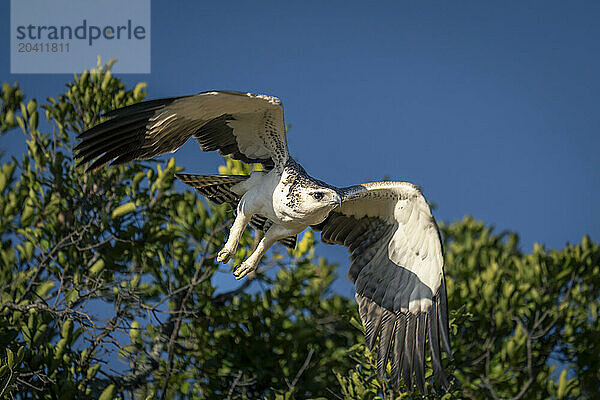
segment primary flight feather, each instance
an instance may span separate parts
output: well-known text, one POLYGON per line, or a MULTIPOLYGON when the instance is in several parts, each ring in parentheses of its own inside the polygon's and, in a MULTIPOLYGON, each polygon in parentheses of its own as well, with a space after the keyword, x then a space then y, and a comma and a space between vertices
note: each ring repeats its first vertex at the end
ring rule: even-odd
POLYGON ((444 261, 439 231, 426 200, 417 186, 404 182, 374 182, 343 188, 334 187, 309 176, 288 152, 282 103, 276 97, 228 91, 211 91, 195 95, 146 101, 106 113, 110 119, 80 134, 81 143, 74 149, 82 164, 93 161, 87 169, 96 169, 108 163, 119 164, 138 159, 145 159, 175 151, 193 136, 204 151, 214 151, 248 163, 261 163, 266 169, 243 176, 177 174, 177 177, 216 203, 229 203, 237 213, 227 241, 217 257, 219 262, 228 262, 235 252, 242 234, 248 225, 265 232, 254 252, 233 271, 238 280, 256 269, 266 251, 277 241, 293 249, 297 234, 309 227, 321 231, 321 239, 327 244, 341 244, 349 248, 351 261, 348 277, 354 283, 360 316, 365 327, 365 342, 371 350, 377 348, 377 374, 385 380, 387 363, 391 365, 390 383, 398 389, 401 379, 410 391, 415 385, 425 392, 425 345, 428 341, 435 379, 446 388, 448 383, 442 367, 441 349, 451 357, 448 324, 447 298, 443 268, 444 261))

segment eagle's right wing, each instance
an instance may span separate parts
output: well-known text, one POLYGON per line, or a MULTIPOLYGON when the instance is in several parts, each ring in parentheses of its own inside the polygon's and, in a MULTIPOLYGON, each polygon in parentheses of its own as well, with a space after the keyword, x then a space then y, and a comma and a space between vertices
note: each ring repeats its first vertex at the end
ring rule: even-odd
POLYGON ((421 392, 425 391, 425 354, 426 332, 429 337, 429 346, 435 378, 443 385, 447 387, 447 380, 442 367, 440 342, 446 353, 451 356, 448 327, 447 297, 443 269, 443 254, 438 228, 427 203, 418 188, 408 183, 396 182, 376 182, 340 189, 344 196, 343 204, 331 212, 325 221, 313 228, 321 231, 321 241, 330 244, 342 244, 349 248, 352 263, 348 273, 349 279, 354 283, 360 316, 365 327, 365 338, 368 348, 373 350, 379 337, 377 356, 377 373, 382 380, 385 376, 387 363, 391 359, 391 384, 398 388, 402 376, 405 385, 410 391, 415 381, 421 392))
POLYGON ((288 157, 288 152, 282 103, 275 97, 227 91, 212 91, 189 96, 146 101, 109 112, 104 116, 112 118, 93 127, 80 135, 81 143, 75 148, 77 157, 83 158, 80 163, 96 160, 88 169, 96 169, 109 162, 120 164, 136 159, 148 159, 167 152, 174 152, 186 142, 191 136, 195 137, 204 151, 216 150, 220 153, 248 163, 262 163, 266 168, 283 167, 288 157))

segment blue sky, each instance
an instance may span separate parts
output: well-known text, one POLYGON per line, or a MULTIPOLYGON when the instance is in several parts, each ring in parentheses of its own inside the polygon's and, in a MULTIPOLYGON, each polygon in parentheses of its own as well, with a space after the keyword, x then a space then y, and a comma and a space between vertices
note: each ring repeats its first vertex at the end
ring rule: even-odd
MULTIPOLYGON (((149 98, 188 94, 213 89, 228 89, 271 94, 282 98, 286 112, 286 122, 292 125, 288 138, 291 153, 314 176, 340 187, 387 177, 420 185, 429 201, 436 203, 435 218, 449 223, 469 214, 501 229, 519 232, 523 251, 529 251, 535 241, 556 249, 580 240, 585 233, 600 241, 600 214, 594 207, 600 203, 600 111, 600 3, 591 1, 467 2, 243 2, 153 1, 151 19, 151 75, 122 75, 127 83, 147 81, 149 98)), ((0 2, 0 44, 4 56, 0 57, 0 80, 19 83, 28 96, 41 100, 61 92, 70 75, 11 75, 9 59, 9 1, 0 2)), ((189 143, 175 155, 188 172, 212 173, 220 163, 218 155, 205 153, 198 157, 196 143, 189 143)), ((0 147, 19 155, 26 145, 17 130, 0 138, 0 147)), ((319 252, 346 266, 346 249, 320 246, 319 252)))

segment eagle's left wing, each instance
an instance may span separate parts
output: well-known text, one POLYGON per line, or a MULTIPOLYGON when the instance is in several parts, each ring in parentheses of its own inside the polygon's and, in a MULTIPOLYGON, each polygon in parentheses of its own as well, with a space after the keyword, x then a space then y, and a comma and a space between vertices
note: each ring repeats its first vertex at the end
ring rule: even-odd
POLYGON ((282 103, 277 97, 229 91, 212 91, 200 93, 195 95, 146 101, 111 111, 103 116, 110 118, 79 135, 81 142, 75 149, 81 164, 95 160, 88 169, 96 169, 109 162, 119 164, 138 159, 148 159, 164 153, 176 151, 193 135, 204 151, 217 151, 222 154, 247 163, 261 163, 268 169, 275 167, 283 167, 289 156, 288 152, 282 103))
POLYGON ((349 279, 354 283, 360 316, 365 327, 365 340, 371 350, 380 336, 377 358, 377 371, 381 379, 385 377, 387 361, 391 359, 391 382, 394 387, 399 387, 401 374, 407 388, 412 391, 414 374, 417 386, 423 393, 425 389, 425 344, 427 331, 434 375, 442 385, 447 386, 447 381, 442 367, 440 345, 441 340, 444 351, 451 356, 449 341, 447 299, 443 269, 443 254, 438 228, 427 203, 418 188, 408 183, 380 182, 364 184, 342 189, 344 200, 341 206, 333 210, 325 221, 313 228, 320 230, 323 242, 330 244, 342 244, 349 248, 352 263, 348 273, 349 279))

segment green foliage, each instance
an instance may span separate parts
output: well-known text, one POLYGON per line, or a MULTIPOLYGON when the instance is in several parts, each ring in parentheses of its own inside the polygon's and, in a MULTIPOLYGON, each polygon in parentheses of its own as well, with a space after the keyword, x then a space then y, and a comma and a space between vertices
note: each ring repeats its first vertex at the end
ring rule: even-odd
POLYGON ((494 235, 485 225, 467 218, 463 223, 445 228, 448 252, 446 259, 450 277, 448 286, 451 309, 463 308, 470 316, 454 327, 454 345, 457 350, 456 376, 464 391, 506 398, 516 397, 523 391, 545 398, 549 397, 566 398, 593 397, 600 389, 598 370, 600 366, 598 356, 589 357, 585 354, 599 354, 600 348, 597 304, 600 292, 600 248, 585 237, 579 245, 569 245, 561 251, 548 250, 537 244, 530 254, 524 254, 517 248, 518 238, 513 234, 494 235), (563 374, 562 392, 553 375, 558 361, 563 369, 573 368, 574 376, 568 382, 563 374))
MULTIPOLYGON (((0 397, 48 399, 178 398, 281 399, 336 398, 353 399, 424 398, 417 393, 393 393, 387 382, 377 381, 373 359, 364 345, 355 301, 331 293, 330 286, 336 276, 336 267, 315 256, 313 232, 307 231, 293 251, 279 246, 270 251, 255 275, 224 292, 218 283, 230 278, 231 269, 215 263, 214 258, 223 243, 234 213, 225 206, 213 206, 183 186, 174 190, 174 173, 182 170, 172 159, 165 163, 139 162, 86 174, 72 159, 73 136, 102 120, 102 113, 144 99, 144 83, 131 90, 109 73, 112 61, 75 77, 64 93, 39 105, 36 100, 26 101, 18 85, 2 87, 0 120, 3 133, 18 128, 25 134, 28 148, 22 157, 3 161, 0 171, 0 397), (40 130, 40 112, 49 122, 40 130)), ((456 362, 443 361, 453 377, 448 393, 432 383, 432 370, 427 369, 429 398, 593 398, 600 390, 600 331, 598 313, 600 286, 600 248, 588 238, 558 251, 536 246, 530 254, 520 251, 516 234, 497 234, 481 223, 468 218, 443 228, 452 336, 456 362)), ((238 263, 248 255, 260 236, 246 231, 233 262, 238 263)), ((220 173, 247 174, 254 168, 229 159, 220 173)))
MULTIPOLYGON (((174 173, 182 170, 172 158, 165 164, 139 163, 87 173, 72 160, 73 135, 101 121, 101 113, 139 101, 145 96, 141 84, 131 91, 110 74, 110 64, 74 77, 66 92, 40 106, 34 101, 17 104, 15 122, 27 137, 28 153, 3 164, 1 168, 0 227, 1 242, 0 255, 0 347, 8 350, 0 355, 0 396, 47 398, 121 398, 132 395, 141 398, 253 398, 283 394, 303 399, 334 389, 336 381, 330 370, 334 367, 353 367, 343 350, 360 340, 361 332, 348 325, 349 316, 355 313, 353 300, 331 295, 328 289, 335 276, 335 267, 314 256, 312 234, 304 235, 297 250, 290 252, 281 246, 272 251, 252 280, 246 278, 236 290, 220 291, 214 281, 221 275, 231 276, 231 268, 222 268, 213 261, 225 238, 226 229, 232 222, 233 212, 225 206, 211 206, 190 190, 174 190, 174 173), (39 113, 45 110, 50 132, 38 130, 39 113)), ((257 236, 246 231, 235 259, 239 263, 256 243, 257 236)), ((225 173, 249 173, 248 166, 228 159, 225 173)))
POLYGON ((12 86, 8 83, 3 83, 0 93, 0 114, 2 117, 0 120, 0 135, 9 130, 17 126, 15 115, 20 109, 23 99, 23 94, 16 83, 12 86))

